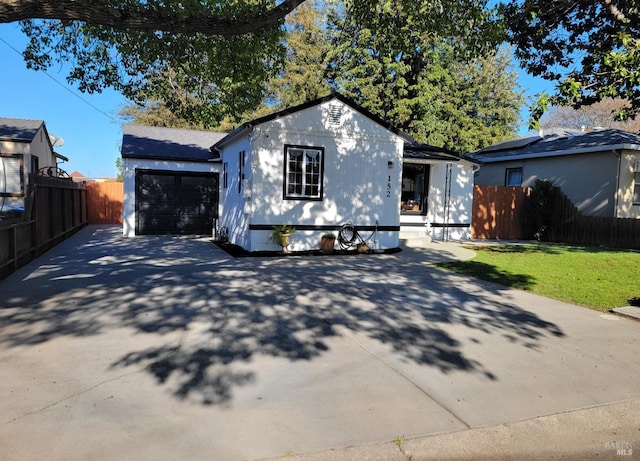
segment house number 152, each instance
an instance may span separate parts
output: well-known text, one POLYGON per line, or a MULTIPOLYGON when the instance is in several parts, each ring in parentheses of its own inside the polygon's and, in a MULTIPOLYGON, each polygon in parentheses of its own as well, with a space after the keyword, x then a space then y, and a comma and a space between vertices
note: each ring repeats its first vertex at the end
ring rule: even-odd
POLYGON ((391 176, 388 176, 388 179, 386 187, 386 197, 389 198, 391 197, 391 188, 392 190, 391 176))

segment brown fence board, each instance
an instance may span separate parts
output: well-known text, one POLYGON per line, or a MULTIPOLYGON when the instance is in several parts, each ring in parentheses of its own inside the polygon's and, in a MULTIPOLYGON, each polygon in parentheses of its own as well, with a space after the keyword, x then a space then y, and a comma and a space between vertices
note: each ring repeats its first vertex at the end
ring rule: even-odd
POLYGON ((88 194, 88 204, 87 208, 89 214, 88 219, 90 224, 122 224, 123 202, 124 193, 123 190, 123 182, 111 182, 92 182, 86 183, 88 194))
POLYGON ((474 185, 472 216, 472 237, 478 239, 517 239, 524 238, 523 217, 525 201, 530 192, 530 188, 494 186, 482 186, 474 185))
POLYGON ((553 207, 553 221, 549 231, 549 239, 554 242, 596 246, 602 246, 618 248, 640 249, 640 219, 591 216, 582 215, 572 201, 557 187, 553 207))

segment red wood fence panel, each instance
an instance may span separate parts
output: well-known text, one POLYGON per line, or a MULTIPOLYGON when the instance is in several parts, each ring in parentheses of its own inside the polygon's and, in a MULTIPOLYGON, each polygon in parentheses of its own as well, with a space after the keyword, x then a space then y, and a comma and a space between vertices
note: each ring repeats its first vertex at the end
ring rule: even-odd
POLYGON ((124 193, 123 192, 123 182, 109 181, 111 182, 86 182, 88 193, 88 215, 90 224, 122 224, 123 202, 124 193))
POLYGON ((481 239, 520 239, 525 238, 523 224, 523 216, 526 198, 530 195, 530 188, 495 186, 485 186, 475 185, 473 196, 472 221, 472 238, 481 239))

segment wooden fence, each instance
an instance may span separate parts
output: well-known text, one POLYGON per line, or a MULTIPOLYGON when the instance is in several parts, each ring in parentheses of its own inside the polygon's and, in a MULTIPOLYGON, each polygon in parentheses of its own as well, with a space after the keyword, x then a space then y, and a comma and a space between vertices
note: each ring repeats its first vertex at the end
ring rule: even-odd
MULTIPOLYGON (((550 206, 551 216, 546 230, 545 239, 552 242, 634 249, 640 249, 640 219, 586 216, 581 214, 573 203, 559 188, 555 187, 550 206)), ((472 237, 478 239, 533 239, 533 231, 527 204, 531 192, 529 188, 494 186, 479 186, 474 186, 472 226, 472 237)))
POLYGON ((548 232, 549 241, 575 244, 634 249, 640 249, 640 219, 586 216, 582 215, 572 201, 556 187, 552 208, 552 220, 548 232))
POLYGON ((520 239, 525 238, 524 219, 525 202, 530 193, 530 189, 519 187, 485 186, 475 185, 473 195, 472 220, 472 238, 481 239, 520 239))
POLYGON ((88 192, 88 218, 90 224, 122 224, 123 200, 124 195, 123 188, 123 182, 108 181, 110 182, 88 182, 86 185, 88 192))
POLYGON ((28 192, 25 198, 25 210, 24 217, 0 223, 0 280, 68 237, 88 223, 87 210, 87 191, 84 184, 75 183, 67 179, 52 178, 40 176, 30 175, 28 192))

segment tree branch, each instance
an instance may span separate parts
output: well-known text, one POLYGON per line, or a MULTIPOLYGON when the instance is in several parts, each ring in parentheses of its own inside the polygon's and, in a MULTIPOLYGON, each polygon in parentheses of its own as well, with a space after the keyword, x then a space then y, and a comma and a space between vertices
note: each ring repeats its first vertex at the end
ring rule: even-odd
POLYGON ((287 15, 306 0, 284 0, 275 7, 257 14, 230 19, 224 18, 210 10, 203 9, 187 16, 178 11, 167 8, 158 9, 148 4, 124 2, 120 5, 98 0, 0 0, 0 23, 7 23, 30 19, 48 19, 70 21, 82 21, 87 23, 107 26, 120 30, 130 30, 147 32, 158 31, 189 34, 198 33, 209 35, 233 36, 256 32, 278 24, 287 15))

